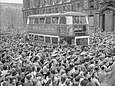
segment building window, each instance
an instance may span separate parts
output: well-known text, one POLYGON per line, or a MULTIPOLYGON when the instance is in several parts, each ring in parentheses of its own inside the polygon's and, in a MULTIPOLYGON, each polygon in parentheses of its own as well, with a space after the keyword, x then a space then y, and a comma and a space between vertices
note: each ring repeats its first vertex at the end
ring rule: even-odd
POLYGON ((55 7, 55 13, 58 13, 59 12, 59 8, 57 7, 55 7))
POLYGON ((70 0, 62 0, 63 3, 66 3, 72 1, 70 0))
POLYGON ((29 15, 29 12, 27 10, 26 14, 29 15))
POLYGON ((47 9, 49 10, 49 13, 51 13, 51 8, 47 9))
POLYGON ((67 11, 66 5, 64 6, 63 7, 63 12, 67 11))
POLYGON ((43 14, 45 14, 45 9, 41 10, 43 11, 43 14))
POLYGON ((92 26, 94 26, 94 16, 92 15, 90 16, 89 17, 89 24, 90 28, 92 26))
POLYGON ((49 13, 49 9, 46 9, 46 13, 49 13))
POLYGON ((55 10, 53 6, 52 11, 52 13, 55 13, 55 10))
POLYGON ((59 12, 63 12, 62 6, 59 6, 59 12))
POLYGON ((47 0, 47 5, 49 6, 51 4, 51 0, 47 0))
POLYGON ((72 11, 76 11, 77 10, 76 3, 74 3, 71 5, 71 9, 72 11))
POLYGON ((67 5, 67 11, 71 11, 71 6, 69 5, 67 5))
POLYGON ((28 0, 27 3, 27 8, 30 8, 30 0, 28 0))
POLYGON ((36 10, 36 14, 39 14, 39 10, 36 10))
POLYGON ((70 2, 72 0, 67 0, 65 1, 70 2))
POLYGON ((44 6, 45 4, 45 0, 40 0, 40 7, 44 6))
POLYGON ((32 10, 34 11, 31 13, 36 14, 36 10, 32 10))
POLYGON ((47 6, 48 5, 47 0, 44 0, 44 5, 47 6))
POLYGON ((42 10, 40 8, 39 13, 40 14, 42 14, 42 10))
POLYGON ((58 0, 55 0, 55 3, 58 4, 58 0))
POLYGON ((89 8, 94 8, 94 0, 89 0, 89 8))
POLYGON ((62 0, 58 0, 58 3, 61 4, 62 2, 62 0))
POLYGON ((53 0, 50 0, 50 5, 54 4, 53 3, 53 0))
POLYGON ((47 9, 45 9, 45 13, 43 14, 47 14, 48 13, 47 9))
POLYGON ((46 14, 46 9, 42 9, 44 10, 43 14, 46 14))
POLYGON ((63 3, 66 3, 66 0, 62 0, 63 3))
POLYGON ((52 0, 52 5, 56 4, 55 3, 55 0, 52 0))
POLYGON ((80 6, 80 3, 81 2, 77 3, 77 7, 79 10, 80 6))

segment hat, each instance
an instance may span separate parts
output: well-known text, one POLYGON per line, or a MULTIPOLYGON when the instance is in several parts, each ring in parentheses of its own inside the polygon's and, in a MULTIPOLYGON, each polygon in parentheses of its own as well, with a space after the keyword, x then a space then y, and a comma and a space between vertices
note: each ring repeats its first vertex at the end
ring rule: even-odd
POLYGON ((50 56, 55 57, 58 55, 54 53, 50 56))
POLYGON ((68 75, 65 73, 64 73, 60 76, 65 77, 68 75))
POLYGON ((27 77, 26 78, 29 80, 31 80, 29 79, 33 76, 29 74, 25 76, 27 77))
POLYGON ((36 76, 37 78, 39 76, 40 77, 44 76, 40 73, 37 73, 36 76))

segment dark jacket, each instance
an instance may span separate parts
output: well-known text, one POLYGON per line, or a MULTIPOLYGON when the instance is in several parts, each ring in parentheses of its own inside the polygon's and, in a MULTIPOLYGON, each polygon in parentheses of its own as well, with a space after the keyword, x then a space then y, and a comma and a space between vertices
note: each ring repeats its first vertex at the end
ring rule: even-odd
POLYGON ((33 83, 29 81, 29 82, 23 84, 23 86, 34 86, 33 83))
POLYGON ((89 80, 85 79, 81 81, 80 85, 82 86, 86 86, 89 82, 89 80))

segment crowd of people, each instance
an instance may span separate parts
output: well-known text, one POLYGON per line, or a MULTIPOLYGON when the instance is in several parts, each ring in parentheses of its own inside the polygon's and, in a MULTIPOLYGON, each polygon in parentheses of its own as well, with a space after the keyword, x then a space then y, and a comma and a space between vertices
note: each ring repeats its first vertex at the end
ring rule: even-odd
POLYGON ((24 41, 22 37, 18 35, 18 37, 14 37, 7 35, 1 35, 0 40, 0 86, 108 86, 108 77, 110 78, 111 71, 114 69, 115 61, 115 54, 114 56, 115 48, 115 35, 111 33, 95 33, 97 34, 93 34, 90 38, 90 45, 82 46, 62 44, 58 45, 45 44, 41 44, 38 42, 24 41))

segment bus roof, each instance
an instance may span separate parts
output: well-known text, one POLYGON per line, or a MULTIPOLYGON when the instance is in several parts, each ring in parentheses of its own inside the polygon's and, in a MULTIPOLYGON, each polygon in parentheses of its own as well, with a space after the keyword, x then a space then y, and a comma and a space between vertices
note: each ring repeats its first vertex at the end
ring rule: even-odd
POLYGON ((67 16, 86 16, 86 14, 78 12, 66 12, 64 13, 58 13, 46 14, 41 14, 33 15, 29 15, 29 17, 42 17, 55 16, 64 16, 62 15, 67 16))

